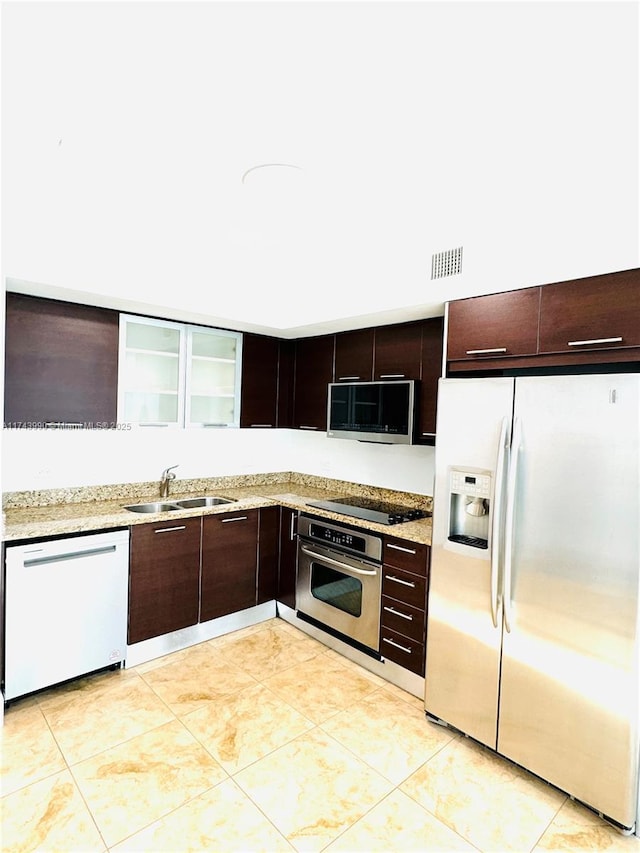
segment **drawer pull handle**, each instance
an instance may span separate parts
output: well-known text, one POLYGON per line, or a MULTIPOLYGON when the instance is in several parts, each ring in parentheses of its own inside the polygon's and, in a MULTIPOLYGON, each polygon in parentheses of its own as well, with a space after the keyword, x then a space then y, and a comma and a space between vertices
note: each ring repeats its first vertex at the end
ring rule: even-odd
POLYGON ((466 355, 477 355, 497 353, 507 353, 507 347, 497 347, 493 348, 470 350, 466 351, 466 355))
POLYGON ((166 528, 159 529, 154 531, 155 534, 161 533, 172 532, 186 529, 186 525, 181 525, 183 526, 178 526, 166 528))
POLYGON ((395 582, 408 587, 415 588, 415 583, 406 581, 398 578, 394 576, 384 575, 387 580, 395 582))
POLYGON ((243 516, 241 517, 237 517, 222 519, 222 523, 236 522, 241 521, 247 520, 248 518, 247 516, 243 516))
POLYGON ((412 549, 388 543, 387 546, 390 549, 397 550, 406 553, 414 555, 417 553, 415 549, 412 549))
POLYGON ((356 380, 360 380, 362 378, 358 376, 340 376, 339 378, 338 376, 338 381, 356 380))
POLYGON ((266 423, 257 423, 255 424, 251 424, 250 427, 253 428, 272 428, 274 424, 266 423))
POLYGON ((380 375, 380 379, 396 379, 396 378, 400 379, 405 377, 405 374, 397 373, 399 374, 382 374, 380 375))
POLYGON ((392 607, 388 606, 384 606, 384 610, 394 615, 402 618, 409 621, 413 621, 413 616, 409 614, 405 614, 401 612, 396 610, 392 607))
POLYGON ((383 637, 383 642, 387 643, 404 652, 408 654, 412 654, 412 650, 397 643, 390 639, 383 637))
POLYGON ((304 425, 300 425, 300 427, 298 428, 305 430, 318 430, 318 427, 316 426, 304 425))
POLYGON ((611 337, 609 338, 593 339, 589 340, 569 341, 567 346, 583 346, 595 344, 614 343, 621 343, 624 339, 621 337, 611 337))

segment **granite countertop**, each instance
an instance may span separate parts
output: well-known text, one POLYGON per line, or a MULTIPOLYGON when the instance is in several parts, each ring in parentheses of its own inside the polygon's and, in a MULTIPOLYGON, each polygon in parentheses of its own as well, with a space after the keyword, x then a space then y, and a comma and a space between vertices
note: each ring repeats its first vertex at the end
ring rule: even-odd
POLYGON ((333 499, 336 495, 370 497, 388 502, 420 508, 432 512, 432 498, 426 496, 288 472, 282 474, 223 477, 195 480, 175 480, 168 501, 204 495, 215 495, 231 499, 234 503, 205 508, 186 509, 160 513, 137 513, 124 509, 124 505, 160 500, 157 482, 12 493, 4 495, 3 526, 3 541, 8 542, 133 526, 139 524, 253 509, 273 505, 280 505, 418 543, 431 545, 431 517, 395 525, 383 525, 307 506, 307 500, 333 499))

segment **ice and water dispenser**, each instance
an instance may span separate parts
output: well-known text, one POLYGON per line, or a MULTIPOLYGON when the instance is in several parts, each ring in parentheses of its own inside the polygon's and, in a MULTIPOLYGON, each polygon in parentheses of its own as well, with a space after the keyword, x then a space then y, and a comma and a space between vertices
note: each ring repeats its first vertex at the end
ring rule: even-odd
POLYGON ((450 468, 450 504, 448 541, 480 549, 488 549, 491 511, 491 472, 470 469, 450 468))

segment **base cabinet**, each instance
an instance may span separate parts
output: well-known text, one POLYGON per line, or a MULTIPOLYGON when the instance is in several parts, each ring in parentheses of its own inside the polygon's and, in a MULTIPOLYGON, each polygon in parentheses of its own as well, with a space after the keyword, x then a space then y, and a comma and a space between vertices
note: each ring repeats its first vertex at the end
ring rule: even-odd
POLYGON ((390 537, 383 537, 383 572, 380 641, 380 651, 383 656, 420 676, 425 673, 425 654, 428 566, 430 550, 428 546, 390 537))
POLYGON ((258 558, 258 509, 204 516, 202 520, 202 566, 200 608, 200 622, 224 616, 256 605, 257 597, 256 583, 258 558))
POLYGON ((130 548, 128 644, 132 644, 197 624, 199 601, 201 519, 200 517, 131 526, 130 548))
POLYGON ((298 511, 285 507, 280 507, 280 524, 279 545, 280 549, 277 600, 295 610, 297 551, 296 524, 298 511))

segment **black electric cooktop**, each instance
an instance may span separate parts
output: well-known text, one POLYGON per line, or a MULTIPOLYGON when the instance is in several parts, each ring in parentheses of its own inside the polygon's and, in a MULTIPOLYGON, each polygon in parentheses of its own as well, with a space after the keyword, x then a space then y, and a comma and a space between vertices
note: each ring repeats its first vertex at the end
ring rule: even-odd
POLYGON ((340 496, 330 500, 308 501, 306 505, 381 524, 391 525, 428 517, 428 513, 420 509, 392 504, 372 499, 355 497, 351 498, 340 496))

